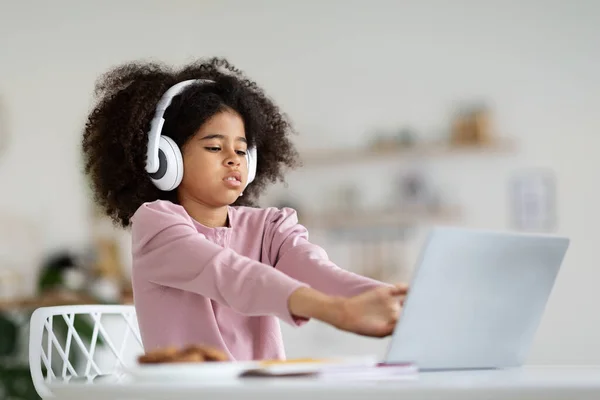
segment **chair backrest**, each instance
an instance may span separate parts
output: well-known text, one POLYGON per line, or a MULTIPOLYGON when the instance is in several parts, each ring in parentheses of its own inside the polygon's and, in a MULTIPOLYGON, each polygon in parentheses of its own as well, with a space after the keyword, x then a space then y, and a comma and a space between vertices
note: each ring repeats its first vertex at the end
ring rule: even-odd
POLYGON ((29 342, 29 362, 33 383, 38 394, 43 398, 53 397, 48 384, 57 381, 68 382, 75 377, 91 382, 98 375, 122 375, 124 370, 134 362, 137 355, 144 352, 134 307, 129 305, 75 305, 37 308, 31 316, 29 342))

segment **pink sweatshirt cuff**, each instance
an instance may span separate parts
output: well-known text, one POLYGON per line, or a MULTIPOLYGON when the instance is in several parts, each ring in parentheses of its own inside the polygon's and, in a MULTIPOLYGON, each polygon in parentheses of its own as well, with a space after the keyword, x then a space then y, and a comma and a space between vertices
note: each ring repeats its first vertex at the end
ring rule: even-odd
POLYGON ((289 310, 289 298, 294 291, 302 287, 309 287, 309 285, 294 280, 290 278, 290 279, 273 286, 273 287, 268 296, 274 307, 274 312, 276 316, 285 322, 293 326, 300 326, 308 322, 308 319, 292 315, 289 310))

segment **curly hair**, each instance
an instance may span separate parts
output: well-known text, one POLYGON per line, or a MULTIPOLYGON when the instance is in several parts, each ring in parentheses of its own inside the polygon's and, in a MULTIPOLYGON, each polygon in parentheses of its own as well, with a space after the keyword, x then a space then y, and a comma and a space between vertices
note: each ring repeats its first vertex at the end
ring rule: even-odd
POLYGON ((181 149, 200 127, 215 114, 228 109, 236 111, 243 120, 249 146, 256 146, 258 158, 256 178, 234 205, 255 206, 259 196, 269 183, 284 180, 284 168, 293 168, 298 165, 298 155, 289 137, 294 131, 288 119, 257 85, 225 59, 212 58, 197 61, 177 70, 158 63, 132 62, 114 68, 102 75, 96 84, 95 93, 98 100, 88 117, 85 126, 82 143, 85 173, 89 179, 95 201, 106 215, 118 225, 128 227, 132 216, 143 203, 160 199, 178 203, 176 191, 164 192, 154 186, 145 169, 150 122, 154 115, 156 104, 167 89, 180 81, 191 79, 211 79, 215 84, 192 85, 173 99, 164 116, 165 120, 162 133, 171 137, 181 149))

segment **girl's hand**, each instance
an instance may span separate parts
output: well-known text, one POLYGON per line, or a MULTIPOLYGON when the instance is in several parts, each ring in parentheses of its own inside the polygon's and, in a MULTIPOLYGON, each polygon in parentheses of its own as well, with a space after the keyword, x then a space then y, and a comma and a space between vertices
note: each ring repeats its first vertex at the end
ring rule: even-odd
POLYGON ((356 296, 345 299, 341 302, 337 321, 332 321, 332 324, 339 329, 365 336, 380 337, 386 337, 392 333, 398 320, 404 299, 409 287, 405 284, 398 284, 391 287, 386 286, 373 289, 356 296))

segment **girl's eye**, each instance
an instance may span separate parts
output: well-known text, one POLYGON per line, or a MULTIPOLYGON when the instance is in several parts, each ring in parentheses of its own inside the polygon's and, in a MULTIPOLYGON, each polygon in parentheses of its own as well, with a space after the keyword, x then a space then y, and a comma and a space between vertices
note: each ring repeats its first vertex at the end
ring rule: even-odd
POLYGON ((205 148, 209 151, 215 152, 220 150, 220 147, 207 147, 205 148))
POLYGON ((247 155, 246 154, 246 151, 240 151, 242 150, 238 151, 237 150, 237 154, 243 156, 247 155))

